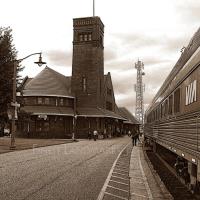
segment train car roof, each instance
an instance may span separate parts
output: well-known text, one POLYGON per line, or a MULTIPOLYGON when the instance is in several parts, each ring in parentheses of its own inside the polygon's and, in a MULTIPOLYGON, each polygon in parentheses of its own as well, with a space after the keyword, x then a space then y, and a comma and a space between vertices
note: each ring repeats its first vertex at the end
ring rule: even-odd
POLYGON ((146 112, 148 112, 153 106, 154 108, 156 103, 156 105, 163 100, 162 96, 164 92, 172 80, 176 77, 179 72, 187 62, 194 53, 198 48, 200 45, 200 27, 195 33, 191 39, 187 47, 184 47, 184 51, 182 53, 180 57, 171 71, 167 77, 159 90, 156 94, 151 103, 147 109, 146 112))

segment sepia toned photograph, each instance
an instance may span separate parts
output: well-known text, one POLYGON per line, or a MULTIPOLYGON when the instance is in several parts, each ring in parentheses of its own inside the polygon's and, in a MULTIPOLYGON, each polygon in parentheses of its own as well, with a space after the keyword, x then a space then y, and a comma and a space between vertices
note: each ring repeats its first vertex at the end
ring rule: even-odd
POLYGON ((0 159, 0 200, 200 200, 200 1, 195 0, 58 0, 0 0, 0 159))

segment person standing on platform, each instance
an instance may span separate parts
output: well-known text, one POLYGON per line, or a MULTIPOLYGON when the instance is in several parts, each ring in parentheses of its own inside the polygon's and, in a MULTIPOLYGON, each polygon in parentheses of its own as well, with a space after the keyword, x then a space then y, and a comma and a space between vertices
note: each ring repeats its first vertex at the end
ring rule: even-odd
POLYGON ((104 128, 103 134, 103 138, 104 140, 107 136, 107 132, 106 128, 104 128))
POLYGON ((98 134, 97 130, 94 130, 93 134, 94 140, 95 141, 96 141, 98 134))
POLYGON ((129 138, 131 135, 131 131, 129 129, 128 134, 129 138))
POLYGON ((91 131, 89 129, 88 135, 88 139, 91 140, 92 136, 91 131))

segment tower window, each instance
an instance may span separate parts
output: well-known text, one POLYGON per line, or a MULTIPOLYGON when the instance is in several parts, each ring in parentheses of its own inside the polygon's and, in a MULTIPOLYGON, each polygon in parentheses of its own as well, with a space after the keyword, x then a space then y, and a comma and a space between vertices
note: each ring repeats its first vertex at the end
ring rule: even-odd
POLYGON ((86 77, 83 77, 82 81, 83 91, 84 92, 86 92, 87 88, 87 81, 86 77))
POLYGON ((88 37, 86 33, 84 36, 84 41, 87 41, 88 37))
POLYGON ((109 88, 107 88, 107 94, 111 96, 112 94, 112 90, 109 88))
POLYGON ((91 41, 92 39, 92 34, 89 34, 88 36, 88 40, 91 41))
POLYGON ((100 45, 103 46, 103 39, 101 35, 100 38, 100 45))
POLYGON ((83 34, 79 35, 79 40, 82 41, 83 41, 83 35, 81 35, 83 34))
POLYGON ((113 106, 111 102, 107 101, 106 104, 106 109, 112 111, 113 110, 113 106))

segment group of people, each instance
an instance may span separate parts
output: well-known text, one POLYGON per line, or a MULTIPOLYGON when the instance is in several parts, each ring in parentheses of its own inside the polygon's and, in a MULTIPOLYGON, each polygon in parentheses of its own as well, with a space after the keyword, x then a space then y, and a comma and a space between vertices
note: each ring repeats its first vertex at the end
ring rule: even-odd
MULTIPOLYGON (((134 133, 136 134, 131 134, 130 130, 128 133, 129 134, 127 135, 132 137, 132 142, 133 146, 136 146, 138 142, 140 142, 139 136, 139 132, 134 133)), ((94 132, 89 131, 88 135, 88 139, 91 140, 93 138, 95 142, 98 138, 98 131, 96 130, 92 131, 94 132)), ((104 139, 106 137, 106 133, 104 130, 103 137, 104 139)))
MULTIPOLYGON (((98 137, 98 133, 97 130, 94 130, 93 133, 93 137, 94 141, 96 141, 98 137)), ((88 139, 91 140, 92 138, 92 134, 89 130, 88 137, 88 139)))

